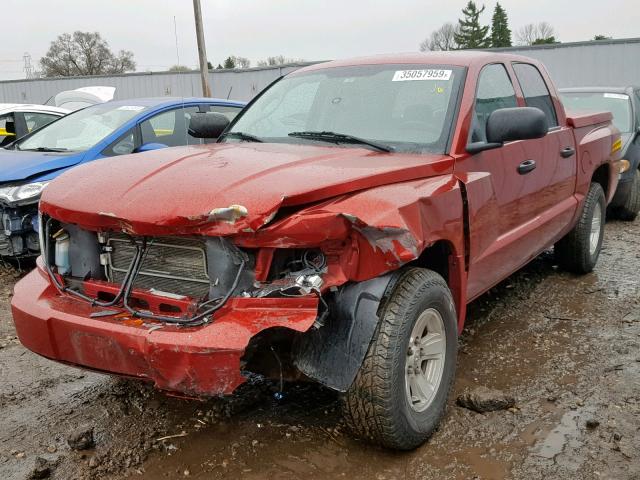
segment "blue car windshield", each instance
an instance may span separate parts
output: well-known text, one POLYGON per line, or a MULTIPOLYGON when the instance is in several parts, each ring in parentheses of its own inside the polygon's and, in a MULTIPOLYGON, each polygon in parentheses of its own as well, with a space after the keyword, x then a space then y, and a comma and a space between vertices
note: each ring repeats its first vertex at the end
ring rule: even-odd
POLYGON ((66 116, 48 125, 22 140, 17 142, 15 148, 19 150, 42 151, 71 151, 78 152, 87 150, 97 144, 134 117, 148 108, 134 103, 125 105, 107 103, 89 107, 66 116))

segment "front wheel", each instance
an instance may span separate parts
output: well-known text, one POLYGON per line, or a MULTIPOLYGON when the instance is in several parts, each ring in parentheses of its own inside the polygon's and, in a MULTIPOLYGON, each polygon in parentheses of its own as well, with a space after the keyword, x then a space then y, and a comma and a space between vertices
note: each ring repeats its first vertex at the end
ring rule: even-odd
POLYGON ((353 384, 344 397, 343 410, 347 425, 355 435, 388 448, 407 450, 416 448, 428 439, 437 427, 445 411, 448 395, 454 379, 457 350, 457 327, 456 314, 451 293, 442 277, 433 271, 417 268, 411 268, 404 272, 397 282, 381 313, 381 319, 368 350, 367 354, 353 384))
POLYGON ((573 273, 584 274, 591 272, 596 264, 601 250, 604 234, 606 211, 606 199, 602 186, 596 183, 591 183, 589 191, 586 197, 582 212, 577 224, 567 235, 557 242, 554 249, 556 259, 562 268, 573 273))

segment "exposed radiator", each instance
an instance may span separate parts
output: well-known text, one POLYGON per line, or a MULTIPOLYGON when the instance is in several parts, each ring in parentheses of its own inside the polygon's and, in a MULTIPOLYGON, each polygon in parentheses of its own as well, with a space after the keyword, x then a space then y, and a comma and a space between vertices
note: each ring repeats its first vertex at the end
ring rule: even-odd
MULTIPOLYGON (((197 298, 204 298, 208 295, 210 283, 207 267, 206 246, 204 240, 175 237, 156 237, 147 243, 147 251, 133 288, 150 289, 197 298)), ((112 249, 108 257, 107 274, 111 281, 121 284, 132 261, 136 251, 127 236, 120 234, 111 234, 107 243, 112 249)))

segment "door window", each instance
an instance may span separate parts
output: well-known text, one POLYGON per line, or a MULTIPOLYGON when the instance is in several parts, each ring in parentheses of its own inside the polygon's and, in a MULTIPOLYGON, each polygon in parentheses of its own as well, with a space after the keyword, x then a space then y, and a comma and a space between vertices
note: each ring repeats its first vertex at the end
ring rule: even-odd
POLYGON ((179 108, 163 112, 148 119, 140 124, 142 144, 153 143, 160 143, 169 146, 176 146, 198 144, 202 143, 201 139, 193 137, 188 134, 188 126, 191 116, 199 111, 199 107, 194 106, 179 108))
POLYGON ((517 106, 515 91, 505 68, 502 64, 492 64, 484 67, 481 72, 478 83, 471 133, 471 142, 486 142, 486 125, 489 115, 494 111, 503 108, 509 108, 517 106))
POLYGON ((43 127, 48 124, 60 117, 49 113, 35 112, 24 112, 23 114, 27 130, 29 133, 33 131, 43 127))
POLYGON ((549 128, 558 126, 557 116, 551 96, 542 76, 536 67, 530 64, 524 63, 514 63, 513 67, 524 96, 526 105, 530 107, 534 107, 538 108, 544 112, 547 120, 549 128))
POLYGON ((225 106, 211 105, 209 107, 209 111, 223 114, 231 121, 239 114, 242 109, 241 107, 225 106))
POLYGON ((135 149, 140 146, 139 138, 136 131, 138 127, 134 127, 127 132, 103 151, 102 154, 106 156, 113 156, 129 154, 133 153, 135 149))
POLYGON ((13 114, 8 114, 0 116, 0 147, 12 142, 16 137, 15 123, 13 114))

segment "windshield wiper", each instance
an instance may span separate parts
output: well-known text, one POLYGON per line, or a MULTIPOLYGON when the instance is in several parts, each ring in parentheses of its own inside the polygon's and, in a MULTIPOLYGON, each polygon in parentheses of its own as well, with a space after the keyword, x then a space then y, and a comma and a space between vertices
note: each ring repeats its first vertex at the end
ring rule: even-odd
POLYGON ((68 148, 56 147, 39 147, 31 149, 19 149, 19 147, 16 148, 22 151, 28 151, 49 152, 68 152, 69 150, 68 148))
POLYGON ((229 137, 233 137, 238 138, 245 141, 254 142, 258 142, 262 143, 263 141, 262 139, 258 137, 244 132, 236 131, 231 131, 233 132, 228 132, 220 136, 222 137, 219 138, 229 137))
POLYGON ((347 134, 343 134, 329 131, 301 131, 299 132, 290 132, 288 136, 307 139, 316 140, 339 143, 345 143, 358 144, 368 146, 380 151, 389 153, 394 151, 393 147, 388 145, 347 134))

